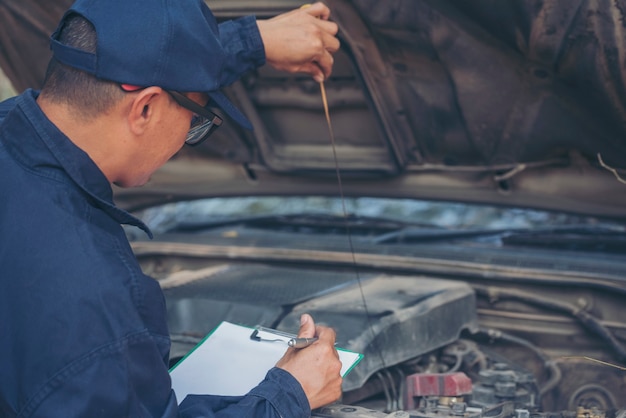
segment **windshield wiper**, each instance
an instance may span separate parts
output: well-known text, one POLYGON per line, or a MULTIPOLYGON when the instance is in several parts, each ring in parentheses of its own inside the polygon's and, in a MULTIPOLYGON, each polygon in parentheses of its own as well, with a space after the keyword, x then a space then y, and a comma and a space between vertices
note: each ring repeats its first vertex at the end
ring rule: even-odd
POLYGON ((609 225, 601 224, 596 225, 580 224, 523 228, 497 228, 451 229, 429 224, 377 217, 361 216, 350 214, 345 217, 341 215, 309 213, 291 214, 232 217, 222 219, 204 220, 197 222, 183 221, 171 228, 166 232, 195 232, 234 226, 243 226, 252 228, 286 232, 328 234, 345 234, 349 228, 350 234, 358 236, 370 236, 374 244, 407 244, 448 241, 467 241, 490 240, 500 245, 538 247, 566 250, 591 251, 617 253, 626 253, 626 231, 609 225))
POLYGON ((306 213, 302 214, 267 215, 259 216, 248 216, 196 222, 180 222, 167 232, 185 232, 206 230, 238 225, 255 228, 288 231, 327 233, 345 233, 348 228, 351 234, 360 235, 370 234, 377 235, 410 228, 421 228, 436 229, 436 226, 414 222, 408 222, 386 218, 364 216, 349 214, 345 217, 342 215, 306 213))
POLYGON ((375 244, 387 244, 394 243, 403 244, 421 242, 471 240, 488 237, 496 239, 504 245, 512 245, 551 248, 565 250, 596 251, 618 253, 626 253, 626 231, 613 227, 601 225, 583 225, 570 225, 524 228, 506 228, 447 230, 418 229, 412 228, 390 232, 375 239, 375 244))
POLYGON ((544 231, 539 230, 522 232, 506 235, 502 237, 502 242, 506 245, 529 246, 553 249, 615 253, 626 254, 626 232, 617 230, 600 227, 589 226, 587 227, 575 227, 544 231))

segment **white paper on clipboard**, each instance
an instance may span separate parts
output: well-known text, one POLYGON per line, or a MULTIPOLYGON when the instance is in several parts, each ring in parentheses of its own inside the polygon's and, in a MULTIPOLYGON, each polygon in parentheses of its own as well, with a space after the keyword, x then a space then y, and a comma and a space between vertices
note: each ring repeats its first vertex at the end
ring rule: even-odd
MULTIPOLYGON (((189 353, 170 370, 172 385, 180 404, 188 394, 204 394, 232 396, 243 395, 247 393, 264 379, 266 374, 284 354, 287 349, 286 343, 288 339, 283 335, 274 342, 266 341, 271 338, 264 333, 265 340, 261 341, 252 339, 251 335, 255 332, 254 328, 234 324, 224 321, 189 353)), ((345 376, 362 358, 361 354, 341 349, 337 349, 342 363, 341 375, 345 376)))

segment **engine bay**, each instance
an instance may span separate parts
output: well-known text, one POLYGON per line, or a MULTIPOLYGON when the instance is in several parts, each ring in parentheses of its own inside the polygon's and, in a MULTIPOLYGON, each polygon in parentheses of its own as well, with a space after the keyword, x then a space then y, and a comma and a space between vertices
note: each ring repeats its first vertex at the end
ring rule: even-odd
POLYGON ((172 343, 171 362, 175 363, 222 320, 252 326, 261 325, 291 332, 296 329, 300 313, 309 312, 317 322, 330 325, 336 330, 338 345, 364 354, 364 358, 344 380, 342 398, 339 403, 315 411, 313 417, 514 417, 623 418, 626 413, 626 371, 619 363, 626 328, 619 317, 621 295, 608 289, 572 287, 565 293, 562 285, 529 283, 496 284, 489 280, 462 280, 418 274, 394 274, 371 271, 361 272, 356 279, 354 271, 259 263, 210 262, 191 256, 174 256, 170 242, 167 258, 135 248, 145 272, 160 280, 166 298, 172 343))

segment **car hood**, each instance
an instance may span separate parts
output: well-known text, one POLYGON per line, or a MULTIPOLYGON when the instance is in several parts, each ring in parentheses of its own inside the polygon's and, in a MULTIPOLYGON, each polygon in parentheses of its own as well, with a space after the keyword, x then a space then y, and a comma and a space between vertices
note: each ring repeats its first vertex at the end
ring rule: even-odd
MULTIPOLYGON (((339 176, 346 195, 396 196, 495 204, 568 211, 625 220, 626 124, 623 14, 617 3, 602 5, 580 1, 421 1, 328 0, 333 20, 339 24, 342 47, 336 55, 333 74, 324 84, 330 112, 332 137, 324 113, 320 86, 307 76, 286 74, 264 66, 224 90, 253 123, 254 131, 245 131, 228 120, 212 140, 196 148, 185 148, 140 189, 115 189, 118 204, 128 210, 189 197, 266 194, 337 194, 339 176)), ((14 35, 9 39, 3 35, 0 63, 18 89, 39 84, 48 55, 46 39, 68 1, 56 1, 43 12, 26 0, 2 2, 0 11, 14 35)), ((299 2, 288 0, 258 3, 242 0, 216 0, 209 3, 218 18, 225 19, 253 13, 262 18, 300 6, 299 2)))

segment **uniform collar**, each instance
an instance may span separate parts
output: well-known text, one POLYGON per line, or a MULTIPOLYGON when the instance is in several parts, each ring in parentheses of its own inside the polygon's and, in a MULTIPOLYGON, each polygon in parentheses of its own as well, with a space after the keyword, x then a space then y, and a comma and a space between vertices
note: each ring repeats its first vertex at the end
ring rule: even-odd
POLYGON ((148 236, 152 239, 152 234, 148 227, 140 220, 123 210, 115 206, 111 186, 107 178, 88 155, 78 147, 47 118, 36 102, 39 92, 28 90, 16 99, 17 109, 7 115, 5 122, 18 123, 17 129, 22 133, 18 136, 13 136, 13 149, 19 156, 22 161, 38 170, 47 170, 51 173, 60 168, 83 191, 91 198, 96 205, 121 224, 127 224, 135 226, 145 231, 148 236))

